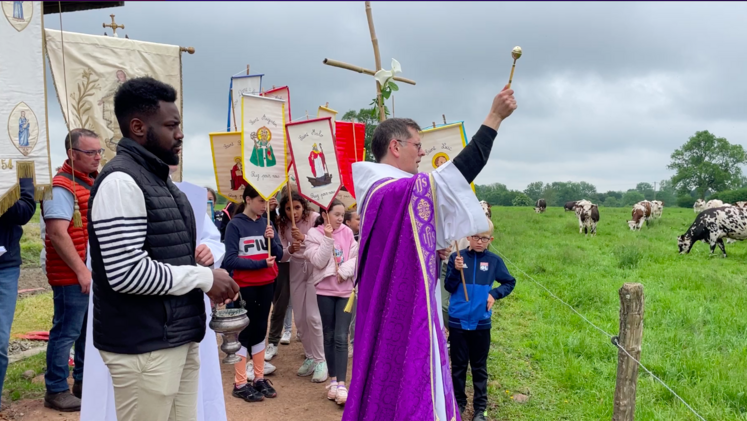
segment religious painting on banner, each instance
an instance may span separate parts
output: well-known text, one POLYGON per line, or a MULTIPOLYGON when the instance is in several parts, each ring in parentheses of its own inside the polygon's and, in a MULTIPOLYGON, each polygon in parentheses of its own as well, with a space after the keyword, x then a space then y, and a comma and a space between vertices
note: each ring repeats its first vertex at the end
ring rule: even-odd
POLYGON ((352 174, 352 164, 360 161, 364 161, 365 151, 365 130, 366 128, 364 123, 355 123, 343 121, 335 121, 336 130, 335 135, 338 160, 342 182, 350 194, 354 196, 354 186, 352 174), (352 130, 355 126, 355 132, 352 130))
POLYGON ((332 133, 332 122, 330 117, 290 123, 286 127, 290 150, 295 163, 295 177, 298 182, 299 193, 307 199, 323 208, 327 209, 337 194, 342 185, 340 175, 335 145, 334 135, 332 133))
POLYGON ((288 157, 285 151, 287 143, 285 136, 284 101, 277 99, 245 94, 242 98, 241 118, 242 124, 241 140, 242 150, 243 176, 246 181, 255 188, 264 199, 268 200, 276 194, 287 182, 287 167, 288 157))
POLYGON ((218 194, 237 204, 242 202, 242 196, 244 188, 248 183, 244 178, 244 172, 242 159, 241 132, 218 132, 214 133, 210 133, 210 138, 217 189, 218 194))
POLYGON ((241 123, 240 119, 241 111, 241 98, 243 94, 259 95, 261 91, 261 83, 263 74, 256 74, 258 75, 232 76, 229 92, 229 103, 228 116, 227 131, 241 132, 241 123))
MULTIPOLYGON (((425 173, 429 173, 455 157, 468 144, 463 122, 456 122, 425 129, 420 132, 422 148, 425 152, 419 167, 419 171, 425 173)), ((472 188, 474 192, 474 184, 472 188)))
POLYGON ((355 199, 351 193, 347 191, 346 187, 343 186, 339 191, 336 197, 336 199, 341 201, 347 210, 355 208, 357 203, 355 199))
MULTIPOLYGON (((118 88, 129 79, 144 76, 150 76, 173 87, 177 93, 176 103, 183 121, 182 67, 180 46, 160 44, 106 36, 98 36, 69 32, 64 33, 65 60, 63 69, 62 44, 62 33, 58 30, 46 29, 47 52, 62 112, 69 128, 87 128, 99 134, 105 152, 101 162, 101 168, 116 155, 117 142, 123 137, 114 110, 114 96, 118 88)), ((182 181, 181 161, 179 170, 172 175, 173 181, 182 181)))
MULTIPOLYGON (((285 118, 285 124, 286 124, 292 121, 291 110, 291 104, 289 87, 285 86, 283 87, 275 88, 259 95, 266 97, 281 100, 285 102, 285 110, 284 114, 285 118)), ((286 145, 286 149, 285 152, 288 157, 288 161, 287 166, 288 172, 290 172, 290 168, 293 163, 286 145)))
MULTIPOLYGON (((337 111, 327 107, 328 106, 319 106, 317 113, 317 118, 330 117, 331 117, 333 123, 335 122, 336 116, 338 113, 337 111)), ((334 135, 336 131, 336 126, 334 123, 332 127, 333 131, 334 135)))
POLYGON ((0 215, 16 203, 20 196, 19 178, 34 178, 36 201, 51 197, 51 168, 47 127, 46 91, 45 68, 43 52, 43 23, 42 2, 23 1, 25 2, 2 2, 2 10, 8 20, 0 18, 0 63, 6 63, 0 70, 0 121, 2 128, 0 132, 0 215))

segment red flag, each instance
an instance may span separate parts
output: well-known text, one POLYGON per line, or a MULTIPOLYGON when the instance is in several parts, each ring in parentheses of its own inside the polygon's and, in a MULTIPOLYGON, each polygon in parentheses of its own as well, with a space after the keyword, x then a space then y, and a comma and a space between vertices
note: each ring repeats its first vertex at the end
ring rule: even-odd
POLYGON ((352 163, 364 160, 363 154, 365 145, 365 123, 355 123, 355 139, 353 135, 353 123, 344 121, 336 121, 336 131, 335 135, 336 139, 336 147, 339 166, 343 185, 350 194, 355 198, 355 193, 352 174, 352 163))

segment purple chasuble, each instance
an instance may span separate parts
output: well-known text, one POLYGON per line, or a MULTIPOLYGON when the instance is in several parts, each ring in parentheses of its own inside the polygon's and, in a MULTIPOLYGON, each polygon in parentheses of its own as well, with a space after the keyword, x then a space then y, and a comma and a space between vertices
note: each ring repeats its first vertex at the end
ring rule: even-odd
POLYGON ((460 421, 455 401, 444 332, 440 329, 437 312, 441 311, 441 304, 436 298, 439 262, 436 239, 435 190, 429 175, 421 173, 410 178, 380 180, 371 187, 361 207, 361 236, 358 269, 358 299, 356 315, 355 346, 349 392, 342 421, 380 420, 395 421, 423 420, 460 421), (438 415, 436 401, 445 402, 445 420, 438 415), (441 374, 442 396, 438 397, 437 372, 441 374))

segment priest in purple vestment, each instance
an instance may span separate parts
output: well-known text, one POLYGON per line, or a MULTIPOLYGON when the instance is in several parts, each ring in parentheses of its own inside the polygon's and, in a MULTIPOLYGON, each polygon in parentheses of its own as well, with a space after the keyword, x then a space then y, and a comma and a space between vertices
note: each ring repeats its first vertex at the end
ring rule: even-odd
POLYGON ((442 318, 439 279, 439 262, 448 256, 453 241, 488 230, 487 221, 470 184, 486 164, 499 126, 517 108, 512 89, 505 88, 494 99, 489 113, 483 124, 462 152, 430 174, 418 173, 418 164, 425 153, 421 148, 419 126, 411 119, 392 118, 381 122, 375 130, 371 149, 377 163, 361 162, 352 165, 356 197, 360 201, 359 212, 361 216, 357 305, 355 334, 356 342, 349 393, 342 421, 380 420, 395 421, 415 420, 460 421, 461 414, 454 397, 442 318))

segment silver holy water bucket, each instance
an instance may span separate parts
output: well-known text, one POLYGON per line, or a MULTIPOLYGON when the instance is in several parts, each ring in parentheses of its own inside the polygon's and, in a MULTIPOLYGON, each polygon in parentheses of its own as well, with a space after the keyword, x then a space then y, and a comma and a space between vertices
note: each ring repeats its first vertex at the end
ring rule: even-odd
POLYGON ((215 306, 212 307, 212 313, 209 327, 214 331, 221 334, 223 340, 220 348, 227 356, 221 361, 225 364, 234 364, 242 360, 236 353, 241 349, 241 345, 238 340, 239 333, 245 329, 249 324, 249 320, 246 314, 245 303, 239 293, 239 300, 240 308, 233 308, 217 310, 215 306))

